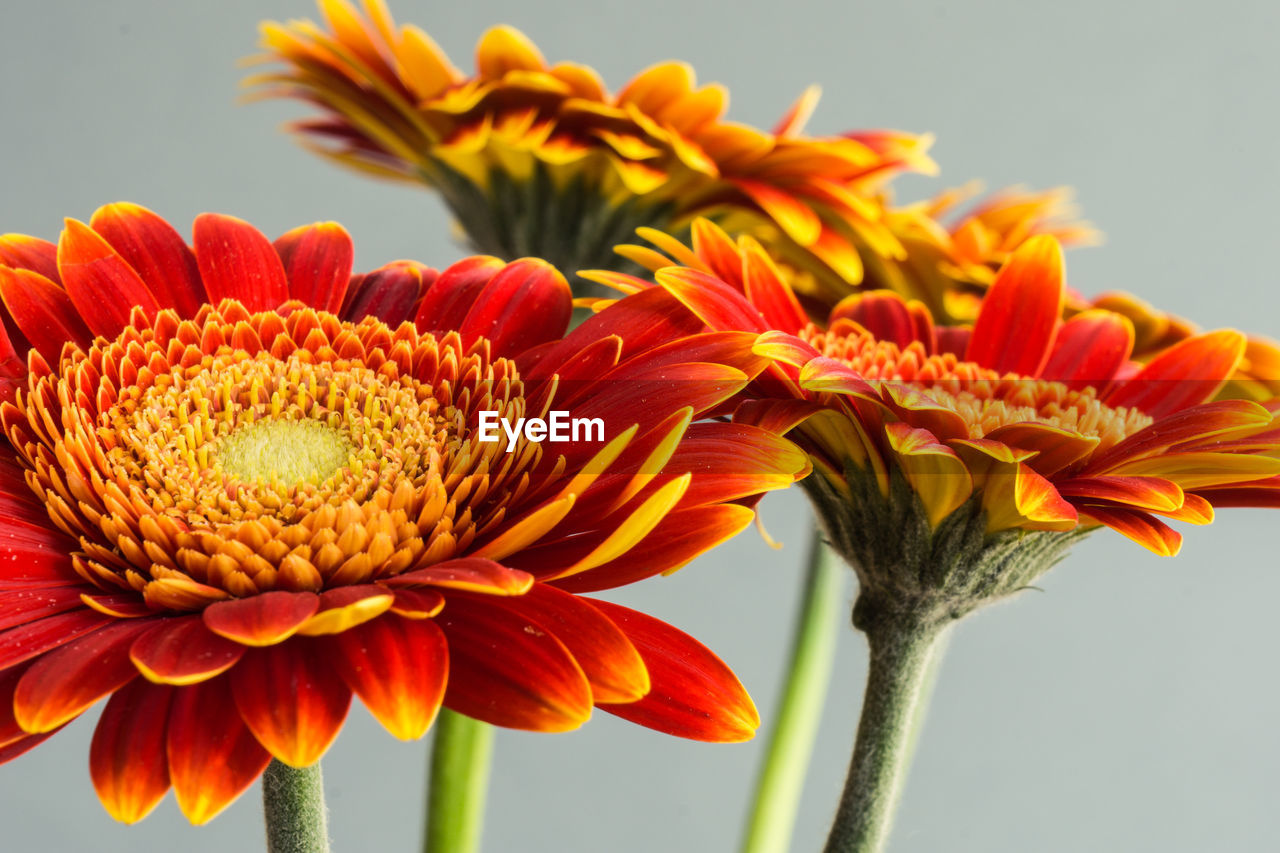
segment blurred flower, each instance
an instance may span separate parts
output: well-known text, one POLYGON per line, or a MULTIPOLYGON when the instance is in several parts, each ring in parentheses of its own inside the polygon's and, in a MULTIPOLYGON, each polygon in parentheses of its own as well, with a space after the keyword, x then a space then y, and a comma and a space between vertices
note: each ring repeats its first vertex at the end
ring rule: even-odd
MULTIPOLYGON (((931 200, 888 209, 885 222, 905 248, 903 259, 882 263, 867 272, 862 289, 887 289, 924 303, 939 322, 973 322, 983 293, 992 284, 997 270, 1024 241, 1039 234, 1050 234, 1066 245, 1093 245, 1101 241, 1100 234, 1081 219, 1066 187, 1036 193, 1015 187, 992 194, 959 218, 952 215, 955 208, 975 194, 976 184, 943 192, 931 200)), ((849 293, 845 291, 835 293, 831 304, 849 293)))
POLYGON ((866 131, 821 138, 803 136, 803 127, 818 98, 816 88, 805 93, 770 132, 722 120, 729 94, 719 85, 696 87, 691 67, 672 61, 648 68, 612 95, 593 69, 567 62, 549 67, 533 44, 509 26, 493 28, 478 43, 475 75, 462 75, 425 33, 412 25, 397 29, 381 1, 367 0, 364 16, 343 0, 320 0, 327 30, 307 21, 263 26, 264 59, 286 66, 248 79, 260 97, 294 97, 319 106, 325 117, 292 125, 303 146, 349 167, 378 176, 424 184, 439 192, 476 248, 508 259, 533 253, 570 270, 614 264, 611 247, 647 224, 668 232, 684 228, 695 215, 712 215, 736 231, 758 231, 782 258, 851 284, 859 281, 868 255, 902 256, 902 248, 884 222, 879 190, 901 170, 933 171, 926 137, 891 131, 866 131))
POLYGON ((17 234, 0 237, 6 388, 0 418, 14 453, 0 464, 0 760, 8 760, 44 740, 101 698, 110 697, 94 735, 89 766, 100 798, 114 818, 130 822, 143 818, 171 787, 193 823, 211 819, 257 778, 272 757, 295 767, 317 762, 341 728, 353 694, 397 738, 420 738, 443 705, 495 725, 546 731, 575 729, 596 706, 661 731, 711 741, 749 738, 758 721, 753 704, 726 666, 692 639, 644 613, 576 595, 671 571, 750 524, 755 499, 807 472, 806 458, 787 442, 756 427, 696 420, 737 394, 765 365, 744 334, 702 334, 668 295, 655 291, 599 314, 561 342, 571 309, 568 285, 554 268, 540 260, 466 259, 439 274, 406 261, 351 279, 351 241, 337 224, 306 226, 272 242, 240 220, 205 213, 195 221, 193 250, 163 219, 134 205, 110 205, 85 224, 69 220, 57 246, 17 234), (542 444, 529 435, 486 443, 477 422, 485 410, 514 422, 558 410, 604 423, 604 439, 542 444))
MULTIPOLYGON (((939 323, 972 323, 980 308, 983 295, 994 281, 998 270, 1024 241, 1036 235, 1051 235, 1065 245, 1096 245, 1102 237, 1090 224, 1078 219, 1078 212, 1065 188, 1033 193, 1016 187, 993 194, 950 225, 945 225, 950 211, 974 191, 970 188, 947 191, 931 201, 887 210, 885 222, 905 248, 904 260, 881 260, 867 272, 861 290, 887 289, 924 303, 939 323)), ((1128 292, 1108 292, 1089 298, 1067 287, 1064 302, 1064 319, 1097 307, 1127 316, 1135 328, 1133 359, 1143 362, 1199 330, 1191 321, 1166 313, 1128 292)), ((1248 335, 1246 349, 1231 378, 1219 393, 1219 398, 1266 400, 1280 395, 1280 343, 1258 335, 1248 335)), ((829 308, 846 293, 838 291, 824 303, 829 308)))

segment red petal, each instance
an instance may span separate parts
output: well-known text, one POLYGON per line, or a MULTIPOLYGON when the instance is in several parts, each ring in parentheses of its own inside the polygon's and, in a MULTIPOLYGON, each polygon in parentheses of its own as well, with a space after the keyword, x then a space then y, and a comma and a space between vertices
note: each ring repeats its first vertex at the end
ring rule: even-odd
POLYGON ((807 400, 753 400, 742 404, 734 413, 734 422, 757 426, 767 431, 780 435, 785 435, 823 408, 819 402, 807 400))
POLYGON ((775 329, 797 333, 808 324, 809 319, 796 297, 764 250, 751 240, 743 256, 744 293, 747 299, 762 315, 768 325, 775 329))
POLYGON ((620 432, 634 424, 640 424, 642 432, 673 412, 688 406, 699 416, 729 399, 746 386, 749 380, 747 375, 736 368, 708 363, 694 363, 665 366, 631 372, 615 372, 607 383, 572 411, 573 418, 601 418, 613 430, 620 432))
POLYGON ((168 715, 174 692, 171 687, 154 685, 140 679, 116 691, 108 702, 94 732, 90 753, 90 769, 94 787, 103 806, 114 819, 129 824, 136 823, 148 815, 163 798, 170 786, 166 744, 168 715))
POLYGON ((18 234, 0 235, 0 266, 31 270, 56 283, 60 283, 56 260, 57 248, 53 243, 26 235, 18 234))
POLYGON ((100 207, 92 216, 90 224, 137 273, 162 306, 176 308, 182 317, 192 317, 207 300, 195 256, 182 237, 167 221, 146 208, 130 203, 116 203, 100 207))
POLYGON ((283 265, 273 246, 265 236, 243 220, 219 214, 205 213, 196 218, 193 226, 195 249, 199 270, 211 302, 229 298, 238 300, 250 311, 273 310, 289 299, 288 283, 283 265))
POLYGON ((26 485, 24 471, 15 460, 0 459, 0 519, 17 520, 32 528, 47 529, 50 537, 63 536, 62 542, 70 544, 76 541, 60 533, 53 531, 45 505, 39 501, 26 485))
POLYGON ((639 612, 603 601, 591 600, 592 605, 599 609, 627 634, 644 659, 652 684, 649 694, 637 702, 609 706, 601 705, 601 709, 641 725, 685 738, 715 742, 737 742, 750 739, 759 725, 759 716, 751 699, 732 671, 705 646, 669 625, 639 612))
POLYGON ((1115 530, 1160 556, 1175 556, 1180 549, 1182 537, 1178 532, 1144 512, 1115 508, 1105 508, 1091 505, 1080 507, 1080 514, 1086 519, 1090 518, 1115 530))
POLYGON ((1095 436, 1086 436, 1072 430, 1034 422, 1023 422, 998 427, 985 435, 985 439, 999 442, 1018 449, 1036 451, 1037 455, 1028 461, 1028 465, 1043 476, 1049 477, 1089 456, 1101 441, 1095 436))
POLYGON ((92 337, 68 295, 46 278, 28 270, 16 270, 0 267, 0 297, 21 333, 50 364, 58 364, 63 344, 69 341, 86 346, 92 337))
POLYGON ((1149 457, 1167 451, 1170 447, 1194 440, 1203 440, 1234 431, 1265 427, 1271 422, 1272 414, 1258 404, 1245 400, 1223 400, 1182 410, 1162 418, 1150 426, 1130 436, 1092 460, 1084 469, 1085 473, 1100 472, 1134 459, 1149 457))
MULTIPOLYGON (((693 257, 673 255, 678 265, 704 269, 724 282, 737 285, 742 283, 743 271, 743 256, 734 242, 724 230, 709 219, 698 217, 691 225, 691 247, 694 253, 693 257)), ((670 260, 661 266, 673 265, 670 260)))
POLYGON ((537 731, 567 731, 578 727, 589 717, 592 705, 591 688, 585 676, 562 642, 541 625, 502 608, 452 595, 436 620, 447 637, 450 663, 445 705, 468 716, 500 726, 537 731))
MULTIPOLYGON (((927 430, 941 441, 968 435, 968 425, 951 403, 938 404, 930 395, 928 388, 922 389, 915 385, 890 383, 881 385, 884 402, 904 421, 915 427, 927 430)), ((802 373, 802 381, 806 388, 817 384, 804 378, 812 363, 802 373)), ((858 394, 856 382, 848 390, 858 394)), ((834 367, 839 369, 838 362, 834 367)), ((840 387, 833 382, 835 388, 840 387)))
POLYGON ((458 262, 445 269, 430 286, 424 295, 415 319, 415 324, 419 331, 447 331, 459 329, 480 294, 492 278, 506 266, 500 259, 489 256, 473 256, 458 262))
POLYGON ((1042 378, 1063 382, 1073 388, 1096 387, 1101 393, 1107 389, 1121 367, 1130 357, 1134 343, 1134 329, 1132 323, 1123 316, 1109 311, 1089 310, 1075 316, 1061 326, 1050 357, 1041 373, 1042 378))
POLYGON ((295 633, 319 608, 319 597, 313 593, 274 591, 246 598, 214 603, 203 611, 204 624, 214 633, 248 646, 268 646, 281 642, 295 633))
POLYGON ((583 401, 599 394, 601 385, 617 382, 630 384, 640 375, 661 375, 660 368, 671 367, 686 374, 690 371, 708 371, 694 366, 699 364, 733 368, 752 378, 757 377, 768 364, 767 356, 755 354, 752 347, 758 336, 745 332, 713 332, 692 335, 637 354, 611 370, 598 370, 590 376, 573 379, 558 371, 560 380, 556 388, 554 409, 570 410, 583 401))
POLYGON ((444 695, 449 669, 449 654, 444 634, 434 621, 386 616, 326 639, 329 661, 374 716, 395 737, 405 740, 423 737, 434 720, 444 695))
POLYGON ((31 518, 25 496, 16 498, 0 495, 0 535, 3 539, 5 552, 11 558, 0 564, 0 588, 35 587, 47 587, 84 584, 83 580, 72 570, 69 552, 77 548, 75 542, 51 525, 47 516, 31 518))
POLYGON ((967 326, 948 326, 935 328, 935 344, 934 351, 939 354, 951 353, 962 359, 968 347, 973 330, 967 326))
POLYGON ((1255 507, 1280 508, 1280 477, 1274 477, 1242 484, 1203 489, 1200 493, 1213 507, 1255 507))
POLYGON ((637 700, 649 692, 650 684, 644 662, 630 640, 616 625, 584 599, 543 584, 536 584, 526 595, 505 600, 501 605, 550 630, 565 646, 581 668, 590 683, 594 703, 625 703, 637 700))
POLYGON ((788 486, 808 470, 807 458, 802 450, 788 440, 749 425, 711 422, 691 425, 670 459, 663 467, 663 476, 649 487, 654 488, 672 476, 691 471, 695 476, 680 502, 681 507, 720 504, 788 486))
POLYGON ((411 586, 432 586, 497 595, 521 595, 529 589, 534 579, 525 572, 505 567, 491 560, 479 558, 459 558, 401 574, 386 580, 385 585, 390 587, 411 586))
POLYGON ((0 748, 0 764, 10 761, 42 743, 61 730, 60 728, 51 732, 25 737, 0 748))
POLYGON ((667 268, 655 274, 656 282, 711 328, 718 331, 741 331, 764 332, 769 328, 763 321, 757 309, 732 287, 707 274, 687 268, 667 268))
POLYGON ((0 633, 0 670, 9 668, 118 621, 112 617, 87 609, 80 609, 26 624, 0 633))
MULTIPOLYGON (((866 329, 879 341, 890 341, 902 348, 916 340, 918 331, 917 318, 909 309, 905 301, 896 294, 890 292, 871 291, 849 295, 841 300, 831 311, 829 323, 833 324, 840 319, 851 320, 866 329)), ((931 338, 923 341, 931 351, 933 342, 931 338)))
POLYGON ((58 265, 67 294, 93 334, 113 338, 128 325, 132 307, 141 307, 148 317, 154 317, 161 307, 152 292, 125 259, 102 237, 86 225, 75 220, 68 219, 58 245, 58 265))
POLYGON ((25 359, 31 348, 24 338, 11 317, 6 312, 0 312, 0 403, 15 403, 19 392, 27 386, 25 359))
POLYGON ((1064 272, 1061 246, 1054 237, 1039 235, 1029 239, 1018 248, 1000 270, 983 300, 968 346, 965 359, 1002 372, 1012 372, 1027 376, 1038 376, 1049 354, 1064 303, 1064 272))
POLYGON ((14 699, 15 716, 24 729, 33 733, 47 732, 69 721, 100 699, 139 675, 128 655, 129 646, 155 623, 150 620, 115 621, 99 630, 63 646, 36 661, 19 682, 14 699))
POLYGON ((589 318, 557 344, 542 348, 516 361, 521 376, 544 377, 553 374, 560 365, 573 358, 589 345, 601 339, 613 336, 621 338, 623 345, 620 357, 624 359, 662 344, 702 331, 703 323, 668 293, 659 288, 651 288, 624 299, 589 318))
POLYGON ((20 665, 0 671, 0 748, 23 740, 31 736, 18 723, 14 715, 14 693, 19 682, 29 667, 20 665))
POLYGON ((189 685, 212 678, 232 667, 245 654, 245 646, 219 636, 208 629, 198 614, 174 619, 166 619, 136 640, 130 648, 130 658, 146 678, 154 682, 176 685, 189 685))
POLYGON ((393 327, 414 317, 423 293, 439 276, 435 269, 413 261, 396 261, 364 275, 355 277, 351 280, 342 312, 343 318, 355 322, 366 316, 374 316, 393 327))
POLYGON ((279 237, 274 244, 285 271, 290 297, 315 308, 336 313, 340 311, 351 275, 354 256, 354 249, 350 235, 336 222, 325 222, 296 228, 279 237))
POLYGON ((554 586, 573 592, 591 592, 618 587, 648 577, 677 569, 699 554, 734 536, 751 524, 755 517, 753 510, 737 505, 722 505, 675 511, 666 516, 647 537, 620 557, 593 569, 553 581, 554 586))
POLYGON ((1054 484, 1063 497, 1080 499, 1075 503, 1081 504, 1097 501, 1113 504, 1127 505, 1131 508, 1159 512, 1171 512, 1179 509, 1184 503, 1184 491, 1175 483, 1161 478, 1140 476, 1128 477, 1111 477, 1103 476, 1060 481, 1054 484))
POLYGON ((425 619, 435 616, 443 608, 445 601, 444 596, 432 589, 426 588, 400 588, 395 590, 395 599, 390 609, 392 613, 411 619, 425 619))
POLYGON ((544 360, 539 362, 539 368, 548 368, 546 373, 542 369, 519 372, 527 388, 531 388, 533 380, 549 378, 553 374, 559 377, 559 387, 582 387, 616 367, 621 360, 622 342, 617 336, 608 336, 589 344, 565 361, 555 365, 549 364, 544 360))
POLYGON ((100 613, 117 618, 124 619, 140 618, 155 615, 156 611, 147 605, 145 597, 131 591, 127 593, 110 594, 86 593, 80 596, 81 601, 87 606, 100 613))
POLYGON ((6 629, 33 622, 46 617, 81 608, 81 594, 87 590, 96 592, 96 588, 83 586, 59 586, 40 588, 22 588, 7 590, 0 599, 0 630, 6 629))
POLYGON ((362 584, 335 588, 320 593, 320 610, 298 630, 298 634, 305 636, 320 636, 339 633, 378 617, 392 606, 395 596, 392 591, 378 584, 362 584))
POLYGON ((1221 330, 1184 339, 1156 356, 1131 379, 1115 387, 1103 400, 1110 406, 1135 407, 1157 418, 1210 400, 1241 361, 1247 342, 1245 336, 1232 330, 1221 330))
POLYGON ((307 767, 318 761, 340 731, 351 701, 351 691, 326 660, 318 641, 308 638, 296 638, 268 649, 251 650, 230 673, 230 680, 236 705, 245 723, 260 743, 279 760, 294 767, 307 767))
POLYGON ((566 280, 555 267, 539 259, 525 258, 509 264, 490 279, 468 312, 459 330, 466 345, 479 336, 491 341, 494 355, 512 357, 539 344, 561 338, 566 330, 572 313, 572 293, 566 280))
POLYGON ((217 815, 255 781, 270 762, 271 756, 255 739, 243 721, 234 703, 228 678, 220 678, 176 690, 170 712, 166 746, 171 780, 179 807, 193 824, 203 824, 217 815))

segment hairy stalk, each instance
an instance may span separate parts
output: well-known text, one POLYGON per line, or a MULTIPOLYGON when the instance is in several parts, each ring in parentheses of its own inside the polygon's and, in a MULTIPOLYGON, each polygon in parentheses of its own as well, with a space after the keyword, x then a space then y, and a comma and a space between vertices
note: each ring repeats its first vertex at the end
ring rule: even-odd
POLYGON ((905 779, 924 706, 935 655, 939 654, 944 625, 936 622, 923 622, 896 616, 887 616, 865 625, 871 653, 867 683, 854 751, 838 812, 826 845, 825 853, 877 853, 884 849, 905 779))
POLYGON ((262 776, 263 799, 268 853, 326 853, 330 850, 321 770, 319 762, 307 768, 295 768, 273 759, 262 776))

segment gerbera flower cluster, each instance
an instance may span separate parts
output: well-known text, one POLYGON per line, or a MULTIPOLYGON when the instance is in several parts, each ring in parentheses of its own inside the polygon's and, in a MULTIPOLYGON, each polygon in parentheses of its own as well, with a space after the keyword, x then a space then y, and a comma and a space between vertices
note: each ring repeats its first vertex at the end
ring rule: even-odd
MULTIPOLYGON (((968 189, 896 206, 889 185, 904 172, 933 173, 929 136, 880 129, 814 137, 803 130, 819 94, 812 87, 767 131, 728 121, 726 88, 701 84, 684 62, 655 64, 612 92, 590 67, 548 63, 527 37, 505 25, 484 32, 466 74, 418 27, 396 25, 381 0, 319 0, 323 22, 264 23, 253 97, 302 99, 318 114, 290 126, 302 145, 349 168, 437 191, 479 253, 441 269, 403 260, 355 275, 352 239, 335 222, 301 226, 274 240, 233 216, 201 214, 188 238, 151 210, 121 202, 67 223, 56 244, 26 235, 0 235, 0 674, 0 764, 23 754, 105 699, 89 753, 90 777, 107 812, 124 823, 143 819, 170 790, 192 823, 210 821, 267 771, 268 837, 325 833, 316 766, 340 732, 354 697, 396 738, 421 738, 446 708, 443 745, 464 751, 481 724, 556 733, 580 727, 596 708, 670 735, 719 743, 749 739, 761 720, 732 669, 696 640, 660 620, 591 595, 675 570, 751 525, 763 494, 803 481, 820 529, 806 595, 818 599, 832 549, 858 574, 853 622, 869 636, 868 687, 849 776, 828 850, 879 850, 886 840, 939 637, 969 611, 1027 588, 1085 534, 1107 527, 1161 556, 1178 553, 1182 525, 1208 525, 1218 508, 1280 504, 1280 344, 1227 329, 1205 332, 1124 292, 1086 298, 1066 285, 1062 246, 1097 241, 1063 192, 1004 191, 955 216, 968 189), (573 297, 587 281, 614 289, 616 298, 573 297), (595 312, 572 329, 574 306, 595 312)), ((797 634, 798 704, 822 695, 816 620, 797 634)), ((795 802, 781 802, 766 815, 765 845, 785 845, 795 802)), ((470 797, 483 760, 432 775, 470 797)), ((802 776, 795 761, 765 770, 794 801, 802 776)), ((480 808, 466 804, 455 833, 474 848, 480 808)))
POLYGON ((4 379, 0 419, 11 453, 0 465, 4 554, 0 585, 0 759, 13 759, 106 697, 89 756, 94 784, 107 810, 119 820, 138 821, 173 787, 181 810, 197 824, 214 816, 256 779, 272 758, 299 768, 316 762, 338 734, 354 694, 398 738, 422 737, 442 705, 492 724, 541 731, 574 729, 597 707, 675 735, 723 742, 749 737, 759 722, 753 704, 729 669, 694 640, 650 616, 581 595, 675 569, 749 524, 757 497, 808 472, 806 457, 782 439, 758 427, 705 420, 766 367, 743 333, 703 333, 674 300, 658 290, 601 313, 562 340, 572 307, 566 279, 545 261, 470 257, 440 272, 404 261, 353 278, 351 240, 333 223, 296 228, 273 243, 242 220, 207 213, 195 221, 192 246, 155 213, 121 203, 99 210, 87 224, 69 220, 57 245, 14 234, 0 238, 4 379), (516 421, 554 410, 605 423, 605 440, 542 444, 522 434, 511 448, 483 440, 477 426, 482 410, 516 421))

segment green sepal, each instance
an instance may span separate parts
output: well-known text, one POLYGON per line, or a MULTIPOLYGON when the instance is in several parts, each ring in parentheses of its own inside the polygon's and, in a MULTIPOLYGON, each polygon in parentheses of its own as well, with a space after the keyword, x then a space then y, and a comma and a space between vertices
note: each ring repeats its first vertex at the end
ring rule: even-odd
POLYGON ((845 498, 825 477, 809 477, 803 483, 831 545, 855 569, 861 586, 853 618, 855 626, 866 631, 872 620, 890 618, 925 625, 941 625, 960 618, 982 604, 1023 591, 1061 559, 1070 546, 1088 534, 1089 530, 1055 531, 1007 530, 986 534, 986 515, 975 495, 932 528, 921 500, 898 469, 890 469, 888 496, 882 495, 875 476, 851 463, 844 470, 851 497, 845 498))

